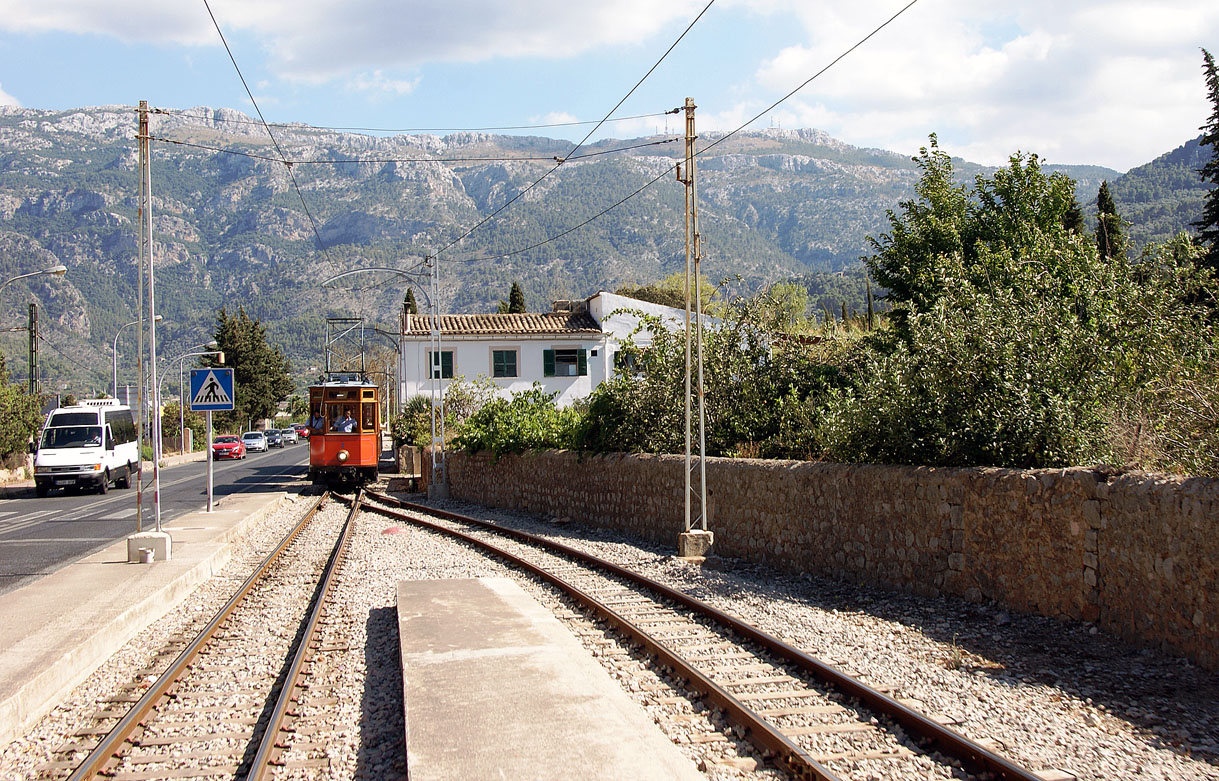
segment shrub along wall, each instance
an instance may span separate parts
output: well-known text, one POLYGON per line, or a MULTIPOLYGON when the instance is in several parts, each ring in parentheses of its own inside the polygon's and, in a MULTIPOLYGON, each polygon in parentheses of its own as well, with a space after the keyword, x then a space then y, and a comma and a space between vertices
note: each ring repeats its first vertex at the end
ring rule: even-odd
MULTIPOLYGON (((953 595, 976 601, 995 601, 1021 612, 1096 622, 1103 629, 1130 640, 1185 655, 1210 669, 1219 669, 1219 480, 1176 478, 1084 468, 1060 470, 953 469, 714 458, 707 463, 710 527, 715 535, 714 552, 794 571, 855 580, 930 596, 953 595)), ((675 548, 683 523, 683 459, 679 456, 617 455, 595 456, 549 451, 493 459, 489 454, 449 453, 448 474, 451 496, 487 505, 563 517, 627 532, 675 548)))

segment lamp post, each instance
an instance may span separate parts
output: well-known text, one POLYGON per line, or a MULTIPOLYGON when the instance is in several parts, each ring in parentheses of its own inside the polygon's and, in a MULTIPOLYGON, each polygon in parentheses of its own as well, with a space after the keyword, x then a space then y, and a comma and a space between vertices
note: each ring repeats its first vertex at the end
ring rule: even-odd
MULTIPOLYGON (((112 354, 112 396, 117 399, 117 386, 118 382, 117 373, 117 343, 122 330, 129 326, 142 322, 141 320, 137 319, 121 326, 116 333, 113 343, 112 354)), ((156 315, 154 320, 159 322, 163 319, 161 315, 156 315)))
MULTIPOLYGON (((180 366, 180 441, 183 453, 185 453, 185 431, 184 420, 185 398, 184 373, 184 361, 186 357, 192 357, 208 355, 217 355, 219 364, 224 364, 224 351, 214 350, 210 351, 185 354, 179 358, 180 366)), ((214 340, 206 346, 218 346, 214 340)))
POLYGON ((61 264, 45 269, 16 276, 11 278, 0 284, 0 291, 9 284, 18 280, 42 275, 63 276, 67 272, 67 267, 61 264))
MULTIPOLYGON (((215 350, 200 352, 193 352, 189 351, 178 357, 180 364, 180 422, 182 429, 181 435, 184 443, 184 414, 185 394, 182 389, 183 385, 182 379, 184 372, 184 359, 188 357, 214 354, 220 356, 220 360, 223 364, 223 352, 215 350)), ((161 379, 158 384, 153 402, 154 409, 159 423, 161 412, 161 392, 168 372, 162 374, 161 379)), ((159 462, 163 452, 163 446, 161 432, 161 428, 158 423, 157 429, 156 448, 154 456, 159 462)), ((216 348, 218 344, 215 340, 193 346, 190 350, 195 350, 200 347, 216 348)))

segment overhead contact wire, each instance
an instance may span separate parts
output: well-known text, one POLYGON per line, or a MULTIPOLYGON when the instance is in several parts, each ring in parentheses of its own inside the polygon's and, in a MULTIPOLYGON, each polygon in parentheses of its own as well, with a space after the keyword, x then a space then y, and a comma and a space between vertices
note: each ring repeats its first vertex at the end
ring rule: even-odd
MULTIPOLYGON (((738 133, 769 112, 792 97, 809 84, 857 49, 894 21, 919 1, 910 0, 910 2, 837 57, 795 88, 761 112, 723 137, 695 152, 696 156, 701 155, 738 133)), ((555 235, 524 248, 511 252, 459 261, 470 263, 498 260, 527 252, 563 237, 585 226, 620 206, 643 192, 675 170, 680 163, 676 163, 632 193, 575 226, 555 235)))
POLYGON ((292 164, 287 158, 264 116, 246 81, 231 49, 228 44, 207 0, 203 0, 205 7, 244 88, 275 148, 282 158, 279 162, 284 164, 305 212, 309 219, 320 250, 329 258, 329 254, 321 238, 317 223, 304 198, 303 193, 292 169, 292 164))
MULTIPOLYGON (((591 137, 661 64, 712 6, 716 0, 710 0, 707 4, 664 53, 639 80, 597 124, 583 139, 574 146, 564 158, 557 159, 555 166, 471 228, 437 251, 438 255, 460 242, 479 228, 496 218, 502 211, 537 187, 543 181, 561 167, 564 162, 575 154, 591 137)), ((676 113, 675 109, 667 113, 676 113)))

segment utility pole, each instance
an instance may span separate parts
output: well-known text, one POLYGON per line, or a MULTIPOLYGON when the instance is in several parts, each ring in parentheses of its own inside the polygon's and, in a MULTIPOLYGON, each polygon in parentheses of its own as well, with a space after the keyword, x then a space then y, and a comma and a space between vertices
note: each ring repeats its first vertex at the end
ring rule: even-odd
POLYGON ((684 530, 679 536, 679 556, 692 558, 705 556, 713 543, 713 535, 708 526, 705 456, 705 407, 701 294, 701 237, 698 226, 696 178, 696 156, 695 105, 692 98, 686 97, 684 105, 686 124, 684 175, 682 165, 677 166, 677 177, 685 186, 685 421, 684 530), (698 425, 697 488, 692 483, 694 468, 692 448, 692 402, 697 397, 698 425), (696 489, 698 494, 698 519, 694 517, 692 506, 696 489), (693 330, 691 321, 693 307, 693 330))
POLYGON ((431 419, 432 427, 432 482, 428 489, 429 499, 448 499, 448 489, 445 456, 444 398, 442 346, 440 324, 439 289, 439 255, 425 258, 425 262, 429 264, 432 312, 431 342, 433 347, 429 368, 432 391, 431 419))
MULTIPOLYGON (((140 234, 140 257, 136 260, 140 271, 139 307, 141 320, 145 315, 143 298, 144 264, 147 263, 148 285, 147 314, 149 337, 149 392, 151 407, 147 438, 151 440, 153 448, 153 492, 152 505, 156 531, 142 532, 142 460, 145 425, 140 427, 141 453, 137 497, 137 533, 127 540, 129 562, 144 562, 152 560, 168 560, 171 556, 172 540, 162 529, 159 497, 160 419, 159 391, 156 373, 155 293, 153 272, 152 207, 150 157, 149 107, 146 101, 140 100, 138 111, 138 137, 140 187, 139 200, 140 234), (156 559, 144 558, 144 551, 151 550, 156 559)), ((143 367, 140 365, 140 411, 142 417, 145 411, 143 367)), ((141 322, 139 356, 142 364, 143 342, 143 323, 141 322)))
POLYGON ((28 365, 29 370, 28 393, 33 396, 38 393, 38 353, 37 342, 38 316, 37 303, 30 302, 28 313, 28 365))

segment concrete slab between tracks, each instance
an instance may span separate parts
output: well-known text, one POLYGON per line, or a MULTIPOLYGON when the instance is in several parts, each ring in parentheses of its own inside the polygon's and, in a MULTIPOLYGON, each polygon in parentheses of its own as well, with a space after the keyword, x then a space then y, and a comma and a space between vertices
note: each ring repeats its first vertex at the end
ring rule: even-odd
POLYGON ((463 580, 401 581, 396 589, 403 675, 408 772, 412 781, 464 778, 565 779, 701 779, 705 778, 552 614, 506 577, 463 580))
POLYGON ((231 543, 271 512, 286 497, 283 492, 271 494, 238 494, 221 499, 212 513, 200 512, 184 515, 165 529, 173 536, 172 559, 148 564, 129 563, 125 539, 18 589, 0 595, 0 743, 19 736, 138 633, 188 597, 202 583, 226 565, 231 557, 231 543))

